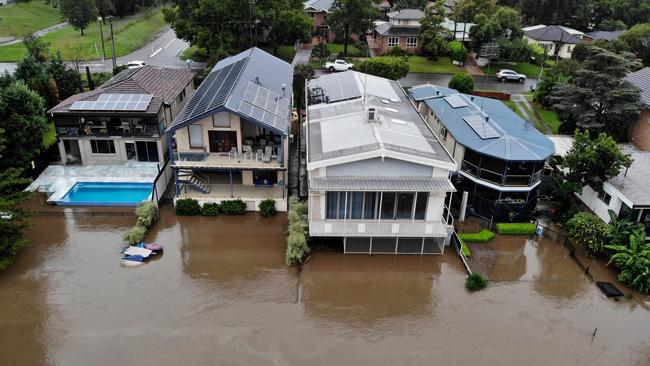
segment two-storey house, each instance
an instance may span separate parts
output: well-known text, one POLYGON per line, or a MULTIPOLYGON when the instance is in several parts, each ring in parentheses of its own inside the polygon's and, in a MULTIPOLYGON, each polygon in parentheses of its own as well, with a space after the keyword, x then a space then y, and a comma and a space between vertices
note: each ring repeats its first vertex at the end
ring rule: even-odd
POLYGON ((393 47, 398 47, 411 54, 418 53, 421 48, 419 37, 420 37, 420 20, 424 17, 425 13, 419 9, 404 9, 387 13, 388 22, 377 22, 371 39, 369 39, 369 46, 379 53, 382 54, 388 53, 393 47))

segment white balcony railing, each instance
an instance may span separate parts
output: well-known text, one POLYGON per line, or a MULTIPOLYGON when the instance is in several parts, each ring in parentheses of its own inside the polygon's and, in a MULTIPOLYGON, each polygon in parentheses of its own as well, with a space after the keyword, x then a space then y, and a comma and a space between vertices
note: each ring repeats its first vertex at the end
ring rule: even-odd
POLYGON ((311 220, 309 227, 310 236, 361 237, 373 236, 374 237, 447 237, 446 225, 442 221, 428 222, 396 221, 388 220, 384 221, 372 220, 311 220))

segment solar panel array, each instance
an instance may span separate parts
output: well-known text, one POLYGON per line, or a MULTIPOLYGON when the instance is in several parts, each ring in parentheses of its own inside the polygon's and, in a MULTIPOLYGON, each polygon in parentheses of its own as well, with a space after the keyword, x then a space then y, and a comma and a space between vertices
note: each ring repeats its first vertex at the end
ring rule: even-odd
POLYGON ((466 107, 468 106, 467 102, 458 95, 454 95, 446 97, 444 99, 451 107, 455 109, 456 108, 466 107))
POLYGON ((174 122, 174 125, 180 124, 195 118, 224 105, 238 78, 246 62, 246 58, 238 61, 210 73, 196 91, 174 122))
POLYGON ((238 109, 242 113, 252 118, 269 127, 282 131, 286 131, 289 121, 290 99, 275 93, 268 89, 249 81, 242 100, 238 109))
POLYGON ((500 137, 500 134, 485 120, 483 116, 479 115, 472 115, 463 117, 464 121, 478 134, 481 139, 488 139, 500 137))
POLYGON ((127 94, 105 93, 100 95, 96 101, 76 101, 70 106, 69 110, 88 111, 146 111, 153 97, 151 94, 127 94))
POLYGON ((354 77, 346 72, 343 72, 320 77, 311 81, 309 85, 310 94, 320 92, 319 88, 322 89, 325 98, 325 102, 330 103, 342 101, 359 98, 361 97, 361 92, 356 82, 354 77))

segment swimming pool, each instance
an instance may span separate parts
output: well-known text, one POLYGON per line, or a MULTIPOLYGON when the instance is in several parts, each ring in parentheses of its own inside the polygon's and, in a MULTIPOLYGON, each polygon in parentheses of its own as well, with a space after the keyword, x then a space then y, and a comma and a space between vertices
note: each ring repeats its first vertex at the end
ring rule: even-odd
POLYGON ((108 206, 134 206, 143 201, 149 199, 152 191, 153 183, 139 183, 117 182, 106 183, 96 182, 78 182, 56 203, 60 205, 108 206))

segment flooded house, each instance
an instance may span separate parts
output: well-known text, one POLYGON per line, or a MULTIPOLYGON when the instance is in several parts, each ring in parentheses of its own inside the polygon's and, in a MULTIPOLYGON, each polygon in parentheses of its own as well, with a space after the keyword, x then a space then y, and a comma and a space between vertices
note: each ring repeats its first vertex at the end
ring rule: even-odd
POLYGON ((287 210, 286 187, 288 164, 288 135, 291 117, 293 68, 290 64, 258 48, 251 48, 241 53, 219 61, 214 67, 167 130, 171 160, 175 182, 175 198, 192 198, 202 203, 218 203, 224 200, 239 199, 245 201, 249 210, 256 210, 261 201, 268 198, 274 199, 278 210, 287 210))
POLYGON ((453 229, 448 204, 455 189, 450 180, 451 172, 456 169, 456 162, 421 117, 398 82, 383 78, 351 71, 320 76, 308 83, 307 138, 307 168, 309 192, 309 233, 312 238, 323 238, 341 240, 345 253, 400 254, 442 254, 453 229))
POLYGON ((164 163, 167 158, 164 131, 176 117, 194 90, 193 78, 194 74, 189 70, 180 70, 145 66, 140 68, 125 70, 94 90, 71 96, 48 111, 54 122, 58 139, 58 145, 61 163, 68 165, 113 165, 124 164, 130 161, 164 163))
POLYGON ((534 211, 536 205, 538 193, 546 163, 554 151, 554 143, 541 133, 531 124, 520 117, 499 100, 462 94, 453 89, 429 85, 410 88, 409 93, 412 100, 433 131, 457 162, 457 172, 454 176, 454 185, 458 191, 454 205, 458 210, 461 218, 470 213, 487 219, 506 220, 513 216, 523 218, 530 216, 534 211))

